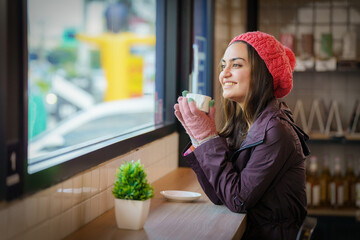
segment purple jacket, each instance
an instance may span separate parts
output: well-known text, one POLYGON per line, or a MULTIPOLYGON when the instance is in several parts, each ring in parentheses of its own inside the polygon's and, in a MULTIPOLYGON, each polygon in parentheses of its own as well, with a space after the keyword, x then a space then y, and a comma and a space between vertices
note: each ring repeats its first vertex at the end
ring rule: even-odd
POLYGON ((285 105, 275 100, 268 105, 251 127, 245 140, 237 151, 231 152, 228 147, 226 139, 219 137, 210 140, 202 144, 191 153, 184 157, 197 175, 198 180, 205 193, 214 204, 224 204, 233 212, 247 213, 247 227, 243 239, 295 239, 298 231, 307 213, 307 207, 305 185, 306 180, 305 165, 305 158, 310 153, 305 141, 309 138, 302 130, 295 125, 291 117, 291 112, 285 105))

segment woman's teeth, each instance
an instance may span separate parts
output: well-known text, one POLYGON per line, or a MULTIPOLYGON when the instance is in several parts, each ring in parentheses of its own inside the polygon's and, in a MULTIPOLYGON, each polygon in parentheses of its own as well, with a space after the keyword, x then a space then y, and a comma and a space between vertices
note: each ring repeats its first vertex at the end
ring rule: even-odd
POLYGON ((224 86, 231 86, 236 84, 232 82, 231 82, 226 82, 225 81, 224 86))

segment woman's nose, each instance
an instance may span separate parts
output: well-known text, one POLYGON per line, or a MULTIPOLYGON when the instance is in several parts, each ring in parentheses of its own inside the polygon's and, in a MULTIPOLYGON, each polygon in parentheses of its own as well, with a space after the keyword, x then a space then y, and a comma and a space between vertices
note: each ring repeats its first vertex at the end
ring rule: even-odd
POLYGON ((227 67, 223 69, 223 75, 224 77, 228 77, 231 76, 231 72, 229 67, 227 67))

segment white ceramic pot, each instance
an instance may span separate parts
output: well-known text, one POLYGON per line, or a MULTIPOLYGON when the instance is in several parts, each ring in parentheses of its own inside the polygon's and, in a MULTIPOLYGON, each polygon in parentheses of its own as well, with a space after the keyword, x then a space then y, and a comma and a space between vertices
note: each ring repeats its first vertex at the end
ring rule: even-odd
POLYGON ((147 217, 149 213, 150 205, 150 198, 144 201, 136 200, 130 200, 118 199, 114 199, 116 221, 118 228, 122 229, 126 229, 137 230, 142 229, 146 221, 147 217))

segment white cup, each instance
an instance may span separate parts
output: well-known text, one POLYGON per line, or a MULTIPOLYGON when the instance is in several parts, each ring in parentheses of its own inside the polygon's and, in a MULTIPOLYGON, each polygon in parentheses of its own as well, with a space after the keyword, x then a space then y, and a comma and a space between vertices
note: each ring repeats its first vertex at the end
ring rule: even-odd
POLYGON ((204 95, 191 93, 187 93, 186 96, 186 98, 190 98, 194 99, 194 100, 196 104, 197 108, 204 112, 208 113, 209 111, 209 102, 211 101, 211 97, 204 95))

